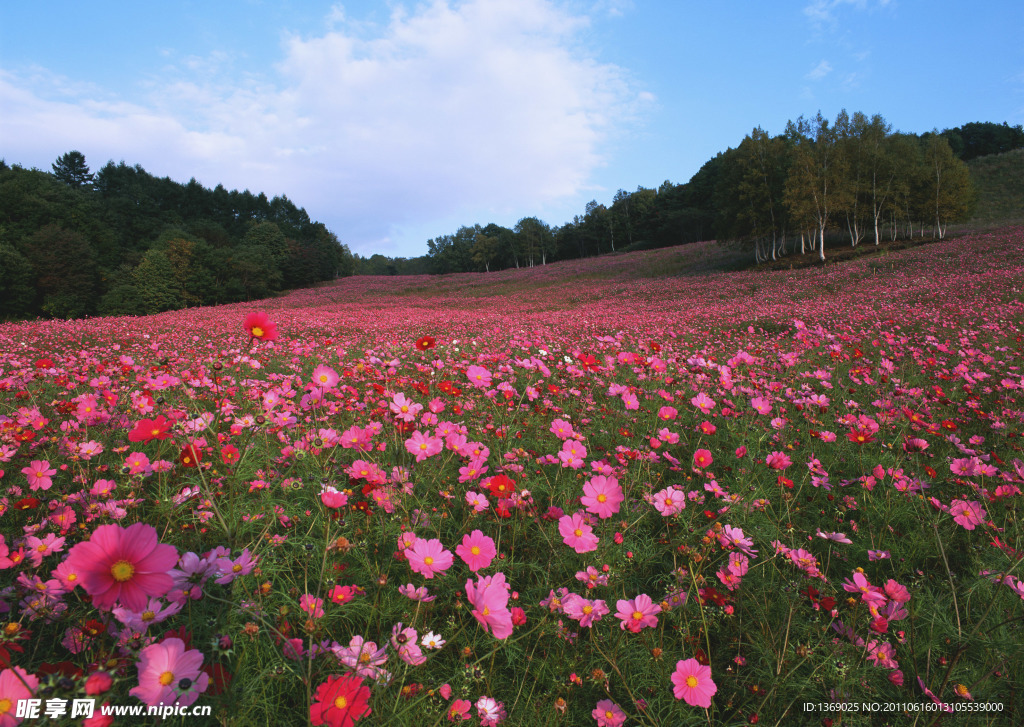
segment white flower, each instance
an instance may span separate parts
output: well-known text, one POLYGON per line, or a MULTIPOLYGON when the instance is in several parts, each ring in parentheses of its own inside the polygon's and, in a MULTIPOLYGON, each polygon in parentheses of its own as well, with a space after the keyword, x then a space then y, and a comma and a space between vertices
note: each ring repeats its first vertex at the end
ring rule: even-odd
POLYGON ((438 635, 431 631, 422 637, 421 643, 425 648, 434 649, 441 649, 445 644, 447 642, 438 635))

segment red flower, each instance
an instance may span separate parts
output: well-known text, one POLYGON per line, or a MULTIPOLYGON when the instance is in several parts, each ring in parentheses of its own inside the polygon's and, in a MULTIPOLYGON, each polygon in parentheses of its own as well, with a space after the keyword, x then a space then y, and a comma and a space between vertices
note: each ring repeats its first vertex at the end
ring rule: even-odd
POLYGON ((247 314, 243 323, 244 328, 249 332, 252 339, 258 339, 268 341, 273 341, 277 339, 276 325, 270 321, 269 316, 265 313, 261 311, 247 314))
POLYGON ((194 445, 188 445, 182 449, 179 459, 182 465, 185 467, 191 468, 196 467, 201 460, 201 451, 194 445))
POLYGON ((173 423, 161 414, 156 419, 152 420, 148 419, 143 419, 138 422, 128 436, 128 440, 132 442, 147 442, 154 439, 163 440, 170 437, 170 429, 173 423))
POLYGON ((421 351, 424 351, 435 347, 436 343, 435 339, 428 335, 420 338, 416 341, 416 348, 421 351))
POLYGON ((39 358, 35 363, 35 367, 38 369, 49 369, 54 367, 54 364, 52 360, 48 358, 39 358))
POLYGON ((853 430, 846 435, 851 442, 858 444, 862 444, 875 441, 870 432, 863 430, 853 430))
POLYGON ((223 447, 221 451, 222 460, 223 460, 225 464, 230 465, 237 463, 240 459, 240 451, 233 445, 230 444, 223 447))
POLYGON ((314 697, 315 701, 310 707, 310 722, 315 726, 327 724, 331 727, 351 727, 360 719, 372 712, 368 704, 370 689, 362 684, 362 679, 350 673, 343 676, 329 676, 326 682, 317 687, 314 697))
POLYGON ((491 493, 498 497, 507 498, 515 490, 515 482, 503 474, 500 474, 491 478, 487 486, 491 493))

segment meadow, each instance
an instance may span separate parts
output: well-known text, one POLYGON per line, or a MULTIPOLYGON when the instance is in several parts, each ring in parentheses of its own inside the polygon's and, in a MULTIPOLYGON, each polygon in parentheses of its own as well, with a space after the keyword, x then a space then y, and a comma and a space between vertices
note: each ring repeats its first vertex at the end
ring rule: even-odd
POLYGON ((1007 725, 1024 723, 1024 528, 1020 527, 1024 414, 1024 227, 1010 227, 824 267, 756 272, 725 269, 733 253, 709 243, 487 274, 349 279, 263 301, 137 317, 15 323, 0 325, 0 727, 21 723, 19 701, 38 698, 40 708, 94 699, 92 718, 56 713, 46 724, 140 723, 101 714, 101 705, 209 706, 210 717, 174 716, 160 723, 244 725, 754 725, 1007 725))

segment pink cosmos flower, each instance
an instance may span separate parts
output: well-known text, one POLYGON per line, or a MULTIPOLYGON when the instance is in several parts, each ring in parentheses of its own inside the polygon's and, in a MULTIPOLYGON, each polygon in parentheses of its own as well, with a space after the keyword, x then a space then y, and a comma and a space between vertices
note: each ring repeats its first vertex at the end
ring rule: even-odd
POLYGON ((331 650, 339 661, 345 666, 353 670, 357 676, 374 679, 387 672, 381 668, 387 661, 386 647, 378 649, 376 643, 367 641, 360 635, 352 636, 348 648, 335 644, 331 650))
POLYGON ((472 717, 470 713, 473 703, 465 699, 456 699, 450 706, 447 713, 449 721, 463 721, 468 720, 472 717))
POLYGON ((494 540, 477 529, 465 535, 461 543, 456 549, 456 554, 467 564, 471 571, 475 572, 490 565, 497 553, 494 540))
POLYGON ((598 475, 586 482, 583 487, 584 493, 581 503, 586 507, 587 511, 603 519, 609 518, 620 511, 620 505, 624 499, 623 491, 616 478, 598 475))
POLYGON ((595 708, 592 712, 592 715, 597 722, 597 727, 620 727, 626 721, 626 715, 619 706, 610 700, 606 699, 598 702, 595 708))
POLYGON ((319 388, 330 389, 334 388, 341 379, 335 370, 329 366, 322 364, 313 369, 312 376, 313 385, 319 388))
POLYGON ((45 491, 50 489, 53 483, 51 477, 56 474, 57 470, 50 468, 50 463, 46 460, 34 460, 20 471, 27 476, 30 491, 44 490, 45 491))
POLYGON ((485 496, 472 490, 466 493, 465 498, 467 502, 474 510, 477 514, 484 511, 489 507, 489 502, 485 496))
POLYGON ((27 672, 20 667, 16 666, 12 669, 6 667, 0 674, 0 727, 11 727, 20 723, 23 719, 16 717, 16 706, 20 700, 25 700, 33 697, 39 685, 39 681, 36 676, 27 672))
POLYGON ((711 698, 717 691, 717 687, 711 678, 711 667, 700 664, 696 659, 691 659, 677 661, 676 669, 670 677, 673 684, 673 693, 676 699, 683 699, 690 705, 708 709, 711 705, 711 698))
POLYGON ((412 546, 404 551, 412 570, 429 579, 433 578, 436 573, 444 573, 453 563, 453 554, 444 548, 440 540, 419 538, 412 546))
POLYGON ((315 619, 323 617, 325 612, 323 607, 324 603, 323 599, 309 594, 303 594, 300 598, 300 609, 307 613, 310 617, 315 619))
POLYGON ((438 437, 426 436, 417 429, 410 438, 405 441, 405 446, 408 451, 415 456, 417 462, 422 461, 441 452, 444 445, 442 439, 438 437))
POLYGON ((327 507, 333 509, 343 508, 348 502, 348 496, 343 492, 338 491, 334 486, 324 485, 321 490, 320 497, 323 504, 327 507))
POLYGON ((267 341, 275 341, 278 336, 275 325, 264 311, 249 312, 243 320, 243 326, 250 334, 250 342, 255 339, 267 341))
POLYGON ((632 633, 637 633, 645 627, 655 628, 658 623, 657 615, 661 610, 660 605, 653 603, 652 599, 645 594, 640 594, 635 599, 627 600, 621 599, 617 601, 617 609, 616 618, 621 620, 620 628, 624 630, 628 628, 632 633))
POLYGON ((771 469, 784 470, 792 464, 792 460, 784 453, 780 451, 773 451, 766 459, 766 463, 771 469))
POLYGON ((954 517, 954 521, 963 527, 968 530, 973 530, 978 525, 984 523, 986 514, 980 502, 976 501, 968 501, 957 499, 952 502, 949 509, 950 514, 954 517))
POLYGON ((186 650, 184 642, 176 638, 168 638, 162 642, 150 645, 141 651, 137 664, 139 684, 128 692, 150 706, 162 704, 192 705, 208 687, 209 677, 202 669, 203 655, 199 650, 186 650))
POLYGON ((716 406, 716 402, 706 395, 706 394, 702 392, 690 400, 690 403, 701 411, 701 412, 706 414, 716 406))
POLYGON ((605 601, 600 599, 592 600, 586 599, 576 594, 568 594, 563 603, 564 613, 570 618, 579 622, 582 627, 592 627, 593 623, 601 620, 603 616, 610 613, 605 601))
POLYGON ((506 639, 513 632, 512 616, 507 607, 510 587, 507 583, 503 572, 495 575, 479 578, 475 585, 472 580, 467 580, 465 587, 468 600, 473 607, 472 614, 484 628, 485 632, 490 632, 497 639, 506 639))
POLYGON ((473 386, 480 389, 490 387, 492 382, 492 374, 486 369, 478 365, 474 365, 467 368, 466 375, 473 386))
POLYGON ((563 538, 563 542, 580 554, 596 550, 599 540, 593 533, 592 527, 586 523, 583 515, 578 512, 571 516, 565 515, 559 519, 559 531, 563 538))
POLYGON ((712 453, 706 449, 699 449, 694 452, 693 459, 694 465, 699 468, 705 469, 713 463, 712 453))
POLYGON ((762 397, 754 397, 750 402, 752 407, 761 415, 766 415, 771 412, 772 408, 770 401, 766 398, 762 397))
POLYGON ((175 546, 159 543, 156 528, 144 523, 137 523, 126 528, 113 524, 99 526, 93 533, 89 541, 78 543, 68 552, 67 563, 80 575, 83 588, 93 599, 93 604, 98 608, 106 610, 118 603, 132 611, 141 611, 146 605, 148 596, 160 597, 170 590, 174 582, 169 572, 177 564, 178 554, 175 546))
POLYGON ((654 506, 663 517, 671 517, 682 511, 686 506, 686 497, 685 493, 674 487, 668 487, 654 494, 652 498, 654 506))

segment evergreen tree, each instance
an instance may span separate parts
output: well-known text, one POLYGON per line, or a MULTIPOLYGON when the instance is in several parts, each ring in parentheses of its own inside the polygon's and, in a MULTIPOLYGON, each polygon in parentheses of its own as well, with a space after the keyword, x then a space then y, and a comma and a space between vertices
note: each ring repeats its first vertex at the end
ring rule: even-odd
POLYGON ((52 165, 54 177, 72 187, 76 188, 91 185, 95 176, 90 173, 84 155, 78 151, 70 151, 57 159, 52 165))

